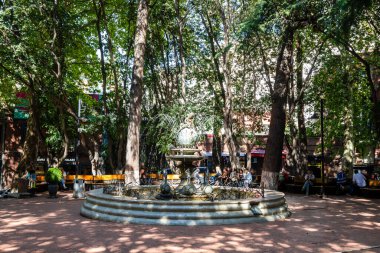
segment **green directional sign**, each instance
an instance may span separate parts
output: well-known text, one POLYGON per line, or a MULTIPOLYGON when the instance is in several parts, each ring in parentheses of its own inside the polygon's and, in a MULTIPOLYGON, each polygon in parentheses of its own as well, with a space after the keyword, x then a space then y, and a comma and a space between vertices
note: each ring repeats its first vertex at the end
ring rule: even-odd
POLYGON ((17 108, 17 106, 14 110, 14 119, 28 119, 29 117, 29 111, 28 111, 23 108, 17 108))

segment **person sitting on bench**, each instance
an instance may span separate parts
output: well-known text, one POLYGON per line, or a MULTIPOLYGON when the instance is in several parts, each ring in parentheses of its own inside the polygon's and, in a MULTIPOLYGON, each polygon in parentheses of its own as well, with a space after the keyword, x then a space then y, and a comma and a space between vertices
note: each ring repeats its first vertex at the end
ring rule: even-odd
POLYGON ((249 188, 250 183, 251 185, 252 179, 252 175, 247 168, 246 170, 245 168, 244 179, 244 188, 249 188))
POLYGON ((313 181, 315 180, 315 177, 312 171, 310 169, 308 170, 307 171, 307 172, 304 177, 305 178, 305 182, 302 188, 302 191, 306 191, 305 192, 307 196, 309 195, 310 187, 314 186, 313 185, 313 181))
POLYGON ((350 195, 352 195, 357 193, 361 190, 359 189, 366 187, 366 180, 365 176, 356 169, 354 171, 353 180, 352 178, 353 184, 351 186, 350 191, 350 195))
POLYGON ((344 192, 344 187, 346 183, 346 176, 344 172, 341 168, 338 168, 338 172, 336 177, 337 189, 337 194, 344 192))

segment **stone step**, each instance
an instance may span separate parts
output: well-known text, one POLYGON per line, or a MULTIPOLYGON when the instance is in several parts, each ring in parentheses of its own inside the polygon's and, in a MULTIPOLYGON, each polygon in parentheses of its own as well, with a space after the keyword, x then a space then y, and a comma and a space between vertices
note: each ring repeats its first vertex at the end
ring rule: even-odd
POLYGON ((81 214, 86 217, 108 221, 127 223, 153 224, 170 225, 204 225, 227 224, 268 221, 287 218, 290 214, 283 193, 272 191, 268 191, 265 198, 256 198, 240 200, 200 201, 155 200, 137 199, 129 197, 121 197, 105 194, 100 189, 89 192, 87 198, 81 208, 81 214))
MULTIPOLYGON (((217 219, 226 218, 230 219, 235 218, 252 217, 253 213, 251 209, 246 210, 232 211, 203 212, 186 212, 182 213, 174 212, 166 211, 168 212, 160 212, 159 209, 155 212, 140 211, 132 210, 128 210, 128 211, 121 209, 110 208, 89 203, 86 203, 82 206, 85 208, 97 212, 119 216, 127 216, 141 218, 152 218, 159 219, 162 217, 169 219, 182 219, 186 220, 193 219, 217 219)), ((267 213, 273 214, 278 213, 281 209, 277 208, 272 210, 270 209, 260 210, 262 214, 267 213)))
POLYGON ((193 226, 200 225, 221 225, 236 224, 258 222, 265 222, 270 221, 281 220, 287 218, 290 214, 289 212, 275 215, 271 216, 255 217, 249 217, 229 219, 212 219, 190 220, 186 220, 182 219, 172 220, 162 217, 159 219, 139 218, 122 216, 118 216, 96 212, 86 209, 81 208, 81 214, 85 216, 90 218, 113 222, 123 223, 127 224, 131 223, 138 224, 165 225, 193 226))

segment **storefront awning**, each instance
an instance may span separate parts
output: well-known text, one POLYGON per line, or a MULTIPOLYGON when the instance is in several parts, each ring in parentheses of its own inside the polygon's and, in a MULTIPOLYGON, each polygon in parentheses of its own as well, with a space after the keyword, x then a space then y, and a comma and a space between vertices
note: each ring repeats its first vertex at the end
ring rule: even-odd
MULTIPOLYGON (((265 155, 265 149, 252 149, 251 152, 251 157, 262 157, 262 159, 265 155)), ((282 158, 285 159, 287 154, 286 150, 283 150, 282 153, 282 158)))

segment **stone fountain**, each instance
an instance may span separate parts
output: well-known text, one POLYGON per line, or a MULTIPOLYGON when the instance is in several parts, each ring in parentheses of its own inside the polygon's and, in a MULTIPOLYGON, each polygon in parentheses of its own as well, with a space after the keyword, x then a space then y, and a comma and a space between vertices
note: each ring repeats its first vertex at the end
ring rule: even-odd
POLYGON ((167 225, 214 225, 244 223, 284 219, 290 215, 283 193, 275 191, 265 190, 265 196, 259 191, 233 187, 219 187, 203 186, 197 190, 193 183, 193 173, 199 161, 204 160, 200 149, 191 148, 197 134, 192 128, 183 128, 178 135, 177 147, 170 150, 170 154, 166 156, 168 160, 172 160, 180 170, 180 182, 173 191, 167 181, 166 174, 164 181, 160 186, 153 185, 117 187, 113 186, 102 189, 97 189, 89 192, 81 208, 80 214, 89 218, 124 223, 152 224, 167 225))

